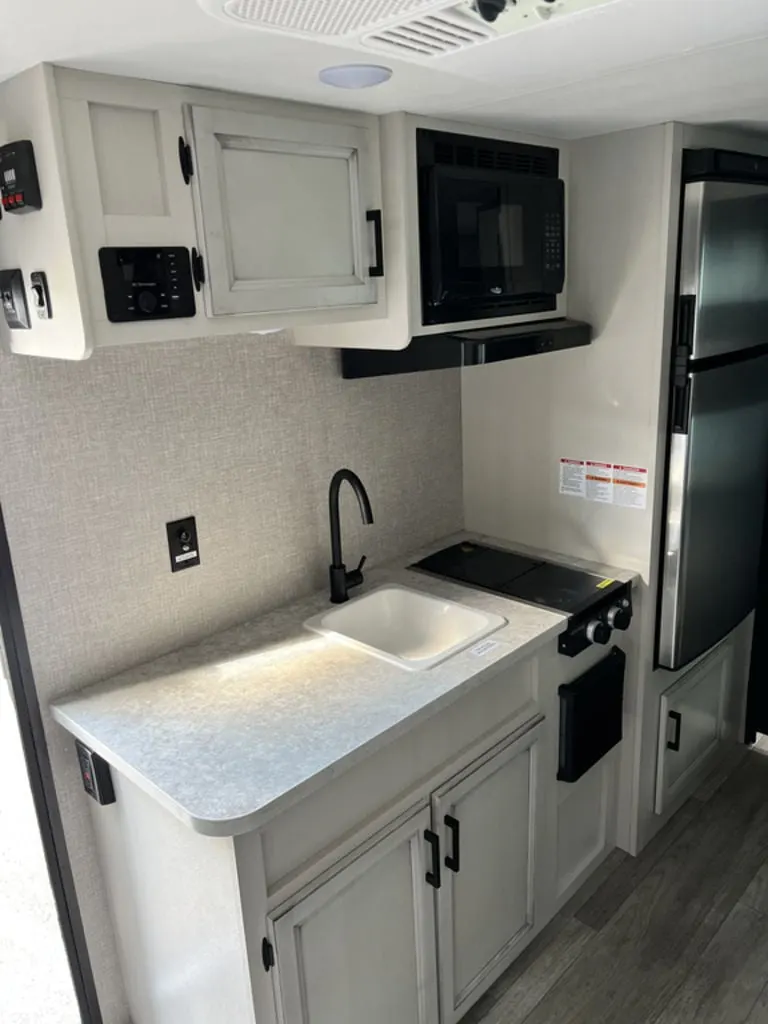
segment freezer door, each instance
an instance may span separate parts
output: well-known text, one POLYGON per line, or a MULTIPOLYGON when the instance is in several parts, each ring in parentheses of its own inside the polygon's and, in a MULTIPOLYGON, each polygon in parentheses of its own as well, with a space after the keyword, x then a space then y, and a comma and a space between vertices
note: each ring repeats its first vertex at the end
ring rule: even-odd
POLYGON ((695 296, 697 301, 691 355, 693 359, 722 355, 768 342, 768 186, 718 182, 699 182, 685 186, 681 245, 680 294, 695 296))
POLYGON ((679 669, 719 641, 751 611, 755 604, 768 470, 768 357, 764 356, 690 375, 690 419, 687 433, 673 433, 671 443, 657 658, 661 667, 679 669))

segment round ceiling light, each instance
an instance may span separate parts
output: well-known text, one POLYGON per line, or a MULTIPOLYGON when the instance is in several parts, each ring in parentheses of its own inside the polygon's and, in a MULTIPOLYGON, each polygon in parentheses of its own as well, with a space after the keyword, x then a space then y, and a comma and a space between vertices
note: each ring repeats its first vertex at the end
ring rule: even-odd
POLYGON ((372 87, 388 81, 392 76, 392 70, 384 66, 365 64, 347 64, 326 68, 320 71, 319 78, 325 84, 344 89, 362 89, 372 87))

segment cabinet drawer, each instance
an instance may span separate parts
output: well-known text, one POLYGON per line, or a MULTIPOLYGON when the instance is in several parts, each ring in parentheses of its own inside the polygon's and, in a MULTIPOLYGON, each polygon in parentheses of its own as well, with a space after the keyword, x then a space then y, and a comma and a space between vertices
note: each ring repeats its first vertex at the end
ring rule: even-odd
POLYGON ((726 644, 696 666, 661 696, 655 810, 660 815, 685 792, 689 784, 717 748, 722 734, 726 693, 732 670, 733 647, 726 644))

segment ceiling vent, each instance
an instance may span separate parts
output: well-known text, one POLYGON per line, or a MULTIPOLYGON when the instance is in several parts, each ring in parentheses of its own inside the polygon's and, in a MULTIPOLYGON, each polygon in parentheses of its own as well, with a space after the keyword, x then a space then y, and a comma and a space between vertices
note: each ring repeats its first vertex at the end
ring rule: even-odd
POLYGON ((269 30, 296 33, 309 37, 337 38, 357 35, 446 6, 446 0, 224 0, 198 0, 204 9, 245 25, 269 30))
POLYGON ((405 58, 417 56, 422 57, 432 57, 450 54, 496 37, 492 27, 481 20, 469 17, 457 10, 444 10, 404 22, 364 36, 362 43, 371 49, 389 51, 405 58))
POLYGON ((561 21, 574 14, 613 3, 620 0, 508 0, 507 8, 491 23, 484 20, 476 10, 474 0, 389 0, 198 0, 199 5, 210 14, 239 25, 285 35, 297 35, 322 42, 344 43, 349 49, 382 52, 424 64, 521 31, 561 21))

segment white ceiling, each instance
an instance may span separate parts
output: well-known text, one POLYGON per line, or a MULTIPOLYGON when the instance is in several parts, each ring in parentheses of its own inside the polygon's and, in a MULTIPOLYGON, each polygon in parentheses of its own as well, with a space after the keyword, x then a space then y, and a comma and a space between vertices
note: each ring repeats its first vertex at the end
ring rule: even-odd
POLYGON ((618 0, 560 21, 551 20, 526 31, 421 65, 377 56, 368 59, 393 67, 392 81, 374 89, 350 93, 319 84, 317 71, 331 64, 362 60, 358 50, 226 24, 201 11, 195 0, 38 0, 22 18, 16 0, 0 0, 0 13, 7 28, 0 37, 0 77, 6 77, 43 60, 93 70, 284 97, 381 113, 401 109, 571 138, 661 121, 735 125, 768 132, 768 0, 618 0))

